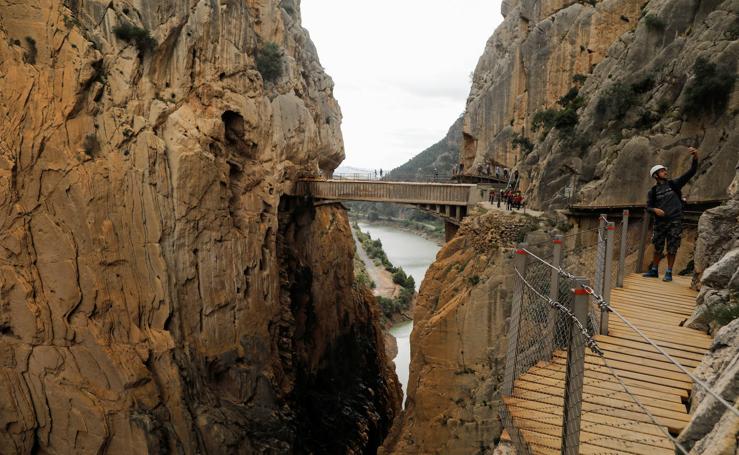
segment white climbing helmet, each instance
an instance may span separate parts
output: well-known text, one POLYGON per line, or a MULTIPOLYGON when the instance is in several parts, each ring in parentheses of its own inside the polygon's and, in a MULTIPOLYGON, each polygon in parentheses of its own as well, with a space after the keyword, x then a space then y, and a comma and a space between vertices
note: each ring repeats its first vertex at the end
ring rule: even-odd
POLYGON ((661 165, 656 165, 652 167, 650 171, 650 176, 653 177, 655 173, 663 169, 667 169, 665 166, 661 165))

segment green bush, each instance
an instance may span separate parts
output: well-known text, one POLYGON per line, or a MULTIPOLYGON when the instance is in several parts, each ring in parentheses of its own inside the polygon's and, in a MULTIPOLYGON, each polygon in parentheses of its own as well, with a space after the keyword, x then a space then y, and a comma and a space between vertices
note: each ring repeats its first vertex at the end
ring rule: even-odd
POLYGON ((157 41, 153 38, 148 30, 129 24, 124 24, 114 27, 113 31, 116 37, 121 40, 129 43, 133 43, 139 51, 144 52, 153 50, 157 45, 157 41))
POLYGON ((685 97, 682 111, 689 116, 696 116, 711 111, 715 114, 721 114, 726 107, 736 79, 736 62, 719 66, 701 57, 697 59, 693 67, 694 78, 685 90, 685 97))
POLYGON ((519 147, 524 155, 526 155, 532 151, 534 147, 534 145, 529 139, 524 136, 520 134, 514 134, 512 141, 512 147, 519 147))
POLYGON ((709 314, 712 319, 722 326, 726 325, 739 317, 739 302, 735 293, 731 298, 727 305, 715 305, 709 308, 709 314))
POLYGON ((557 102, 563 109, 548 109, 536 112, 532 120, 532 130, 536 131, 543 127, 545 134, 552 128, 556 128, 562 133, 570 133, 575 127, 579 121, 577 110, 584 105, 585 99, 579 95, 578 89, 573 87, 563 96, 557 102))
POLYGON ((603 119, 608 119, 613 118, 618 119, 622 119, 631 108, 636 104, 637 98, 632 86, 625 84, 622 82, 618 82, 606 90, 604 94, 600 97, 596 105, 596 114, 603 119))
POLYGON ((472 286, 476 286, 480 282, 480 278, 478 275, 474 275, 467 278, 468 283, 472 286))
POLYGON ((283 53, 279 46, 273 42, 268 42, 261 47, 257 52, 256 57, 256 62, 257 68, 265 81, 272 82, 281 77, 283 72, 282 61, 283 53))
POLYGON ((658 30, 664 30, 666 26, 665 21, 658 16, 650 13, 644 17, 644 21, 647 27, 651 29, 658 30))
POLYGON ((651 128, 655 124, 660 120, 661 116, 656 113, 649 110, 644 110, 634 125, 635 128, 642 130, 651 128))
POLYGON ((654 79, 652 75, 648 75, 641 79, 640 81, 636 82, 631 85, 632 91, 636 94, 641 94, 645 93, 649 91, 654 87, 655 83, 654 79))
POLYGON ((583 74, 576 74, 572 76, 572 81, 576 83, 581 84, 585 82, 587 78, 587 76, 583 74))

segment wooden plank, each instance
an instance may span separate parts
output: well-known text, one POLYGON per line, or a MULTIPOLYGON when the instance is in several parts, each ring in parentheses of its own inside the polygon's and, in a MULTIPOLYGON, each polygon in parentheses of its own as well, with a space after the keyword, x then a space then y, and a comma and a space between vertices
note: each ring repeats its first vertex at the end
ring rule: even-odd
MULTIPOLYGON (((640 422, 652 422, 651 418, 644 412, 640 405, 646 407, 655 418, 660 422, 670 422, 674 425, 678 426, 685 426, 691 417, 684 411, 676 411, 655 407, 649 406, 641 402, 638 403, 631 399, 626 401, 609 398, 599 397, 598 401, 593 401, 591 395, 590 399, 584 399, 582 403, 583 413, 590 412, 607 415, 616 415, 617 411, 623 413, 622 417, 634 419, 640 422), (643 417, 635 417, 634 414, 636 414, 643 417)), ((563 397, 526 389, 514 390, 512 397, 537 402, 550 406, 560 408, 564 405, 564 401, 563 397)))
MULTIPOLYGON (((631 420, 597 414, 583 415, 582 427, 592 431, 591 428, 601 428, 605 431, 621 429, 630 433, 635 433, 637 438, 645 438, 665 437, 664 432, 664 427, 660 427, 652 423, 642 423, 631 420)), ((522 415, 527 418, 542 422, 560 422, 556 425, 561 426, 562 415, 561 410, 558 414, 539 410, 534 408, 518 407, 514 404, 511 408, 513 413, 522 415)))
MULTIPOLYGON (((652 358, 647 358, 626 354, 619 352, 608 350, 604 346, 599 344, 599 346, 604 352, 605 357, 610 360, 612 359, 624 362, 642 365, 647 365, 651 367, 673 372, 682 373, 679 367, 667 360, 667 358, 663 356, 652 358)), ((690 371, 691 367, 685 367, 690 371)), ((685 366, 682 362, 681 365, 685 366)))
MULTIPOLYGON (((673 323, 674 320, 665 320, 664 313, 645 314, 637 311, 623 311, 617 306, 612 306, 618 313, 638 327, 662 330, 671 333, 679 333, 706 339, 712 338, 705 333, 691 328, 680 326, 679 324, 682 320, 676 323, 673 323)), ((615 321, 623 323, 623 320, 615 314, 615 321)))
MULTIPOLYGON (((684 381, 667 378, 652 374, 648 369, 642 372, 627 370, 620 366, 615 366, 611 365, 621 379, 630 378, 645 383, 668 386, 679 389, 690 390, 693 384, 689 381, 684 381)), ((588 376, 590 372, 598 372, 603 374, 612 375, 611 371, 599 361, 589 360, 586 356, 586 370, 585 375, 588 376)), ((558 363, 563 366, 566 365, 566 358, 557 358, 552 363, 558 363)))
POLYGON ((684 318, 689 317, 694 310, 694 305, 682 305, 674 304, 664 300, 651 301, 647 300, 640 300, 631 293, 628 297, 615 295, 611 295, 611 301, 617 309, 620 306, 628 308, 640 309, 655 312, 665 313, 668 315, 675 315, 684 318))
MULTIPOLYGON (((611 390, 599 388, 591 385, 583 385, 583 399, 597 404, 602 399, 613 399, 617 400, 621 403, 634 401, 631 397, 622 390, 611 390)), ((515 386, 522 390, 536 391, 554 396, 564 396, 564 381, 560 381, 557 386, 544 385, 535 378, 525 375, 516 381, 515 386)), ((687 413, 686 406, 681 403, 656 399, 651 397, 637 396, 637 399, 646 406, 664 409, 676 412, 687 413)))
MULTIPOLYGON (((616 353, 627 356, 633 357, 667 362, 666 357, 659 353, 654 349, 650 350, 626 347, 613 344, 600 340, 599 339, 598 345, 604 352, 611 353, 616 353)), ((678 358, 678 356, 673 356, 680 364, 689 369, 693 369, 700 364, 700 361, 692 359, 682 358, 678 358)))
MULTIPOLYGON (((595 338, 598 343, 605 342, 614 345, 644 350, 662 355, 657 349, 645 342, 643 338, 636 340, 614 337, 606 335, 597 335, 595 338)), ((671 356, 675 357, 692 359, 701 362, 706 352, 695 352, 691 350, 685 350, 677 348, 664 347, 657 343, 666 352, 671 356)))
MULTIPOLYGON (((708 350, 713 341, 710 338, 688 333, 675 331, 667 331, 646 326, 640 325, 633 321, 629 321, 647 336, 654 341, 660 340, 672 342, 678 342, 682 341, 683 344, 708 350)), ((616 317, 609 319, 609 329, 613 329, 627 331, 635 333, 630 327, 616 317)))
MULTIPOLYGON (((651 419, 646 413, 619 409, 604 409, 592 403, 583 402, 582 420, 589 414, 600 416, 604 418, 613 417, 645 423, 652 423, 651 419)), ((687 424, 688 420, 678 419, 661 416, 654 416, 658 424, 666 427, 672 432, 679 433, 687 424)), ((522 399, 514 397, 505 397, 511 401, 509 409, 514 409, 514 407, 532 408, 541 407, 542 402, 522 399)))
MULTIPOLYGON (((647 382, 629 377, 620 376, 624 383, 630 388, 634 386, 643 389, 652 390, 673 395, 677 395, 683 398, 687 399, 689 391, 682 387, 673 387, 662 384, 647 382)), ((605 373, 591 369, 586 371, 585 378, 587 380, 589 379, 603 381, 619 384, 616 378, 609 372, 605 373)), ((558 369, 563 375, 565 371, 565 365, 558 363, 551 363, 546 365, 545 369, 558 369)))
POLYGON ((625 307, 617 303, 612 305, 612 308, 619 312, 627 319, 659 320, 667 324, 673 325, 677 327, 685 320, 686 316, 657 310, 646 310, 637 308, 625 307))
MULTIPOLYGON (((609 365, 617 371, 630 371, 660 378, 669 379, 686 383, 687 388, 692 388, 692 381, 686 374, 680 371, 675 366, 675 371, 671 371, 656 367, 649 363, 643 364, 639 364, 628 361, 623 361, 606 357, 609 365)), ((590 353, 586 353, 586 363, 598 366, 605 366, 603 360, 597 355, 590 353)), ((567 353, 556 352, 555 356, 566 359, 567 353)), ((673 363, 669 365, 674 367, 673 363)))
MULTIPOLYGON (((654 454, 674 455, 673 444, 664 436, 651 436, 623 430, 609 426, 593 424, 580 432, 580 443, 608 449, 618 450, 620 453, 641 454, 647 453, 654 454)), ((524 431, 560 439, 562 430, 561 426, 544 423, 525 413, 520 413, 524 415, 514 415, 516 425, 524 431)))
MULTIPOLYGON (((526 378, 530 375, 535 375, 537 378, 531 378, 534 382, 545 385, 556 386, 564 385, 564 371, 556 370, 549 370, 537 367, 533 367, 521 379, 526 378)), ((680 395, 657 390, 652 390, 634 385, 628 385, 630 391, 634 394, 638 396, 666 402, 675 405, 684 406, 680 395)), ((624 392, 623 386, 612 378, 612 380, 602 380, 585 377, 584 382, 585 386, 591 386, 603 391, 603 393, 624 392)))
MULTIPOLYGON (((659 340, 651 339, 654 343, 663 348, 667 347, 691 352, 698 354, 703 355, 707 352, 708 348, 704 348, 687 344, 664 340, 659 340)), ((616 327, 612 329, 610 327, 608 336, 636 341, 640 341, 644 342, 644 339, 638 334, 629 329, 628 330, 616 327)))

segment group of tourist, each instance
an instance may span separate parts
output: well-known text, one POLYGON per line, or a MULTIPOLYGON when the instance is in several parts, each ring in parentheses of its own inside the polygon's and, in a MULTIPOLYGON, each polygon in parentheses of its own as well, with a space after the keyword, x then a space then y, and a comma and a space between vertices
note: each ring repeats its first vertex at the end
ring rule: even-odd
POLYGON ((505 203, 506 210, 516 209, 520 209, 524 208, 525 204, 524 198, 520 190, 515 191, 510 189, 502 190, 496 191, 493 190, 489 192, 489 202, 494 205, 496 204, 499 209, 502 203, 505 203))

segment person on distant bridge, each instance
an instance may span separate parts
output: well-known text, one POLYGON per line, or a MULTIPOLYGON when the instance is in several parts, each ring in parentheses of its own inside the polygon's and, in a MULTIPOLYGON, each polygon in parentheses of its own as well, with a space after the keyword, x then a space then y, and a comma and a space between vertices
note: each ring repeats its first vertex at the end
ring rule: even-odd
POLYGON ((698 165, 698 150, 692 147, 688 150, 692 157, 691 168, 684 174, 673 180, 669 180, 667 168, 662 165, 656 165, 651 168, 650 175, 656 180, 656 184, 648 191, 647 210, 656 215, 652 241, 654 248, 654 255, 650 270, 642 276, 659 278, 658 267, 663 254, 664 245, 667 244, 667 250, 668 266, 662 281, 672 281, 672 270, 677 252, 681 242, 683 205, 681 189, 696 173, 698 165))

